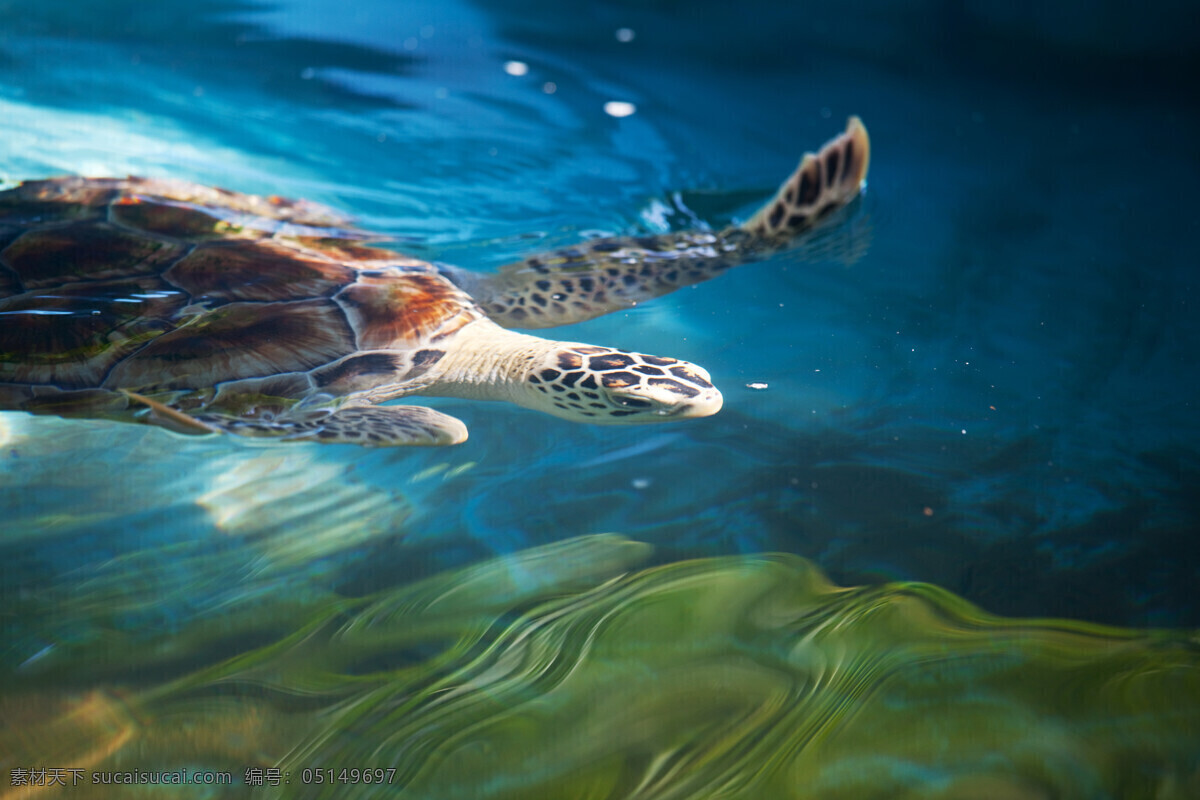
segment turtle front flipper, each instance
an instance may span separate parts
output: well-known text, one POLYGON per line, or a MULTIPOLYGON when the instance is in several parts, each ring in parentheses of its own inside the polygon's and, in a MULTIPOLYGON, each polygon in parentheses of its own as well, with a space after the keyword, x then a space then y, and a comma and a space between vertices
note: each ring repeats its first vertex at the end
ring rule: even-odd
POLYGON ((426 407, 416 406, 349 406, 330 412, 324 412, 293 418, 287 416, 269 420, 258 418, 244 418, 205 414, 196 417, 202 423, 227 432, 248 437, 271 437, 291 441, 314 441, 324 443, 345 443, 366 446, 430 446, 459 444, 467 439, 467 428, 461 420, 426 407))
POLYGON ((760 209, 753 217, 737 230, 750 234, 755 240, 784 241, 810 229, 830 213, 858 196, 866 179, 870 155, 870 143, 865 127, 857 116, 851 116, 844 132, 825 144, 817 154, 806 153, 795 171, 779 188, 774 198, 760 209))
POLYGON ((844 132, 827 142, 816 154, 807 153, 773 198, 743 225, 719 232, 691 231, 652 236, 597 239, 572 248, 537 255, 502 268, 494 274, 479 274, 447 266, 438 267, 446 277, 472 296, 493 321, 508 328, 543 328, 584 321, 714 278, 735 265, 762 259, 778 251, 795 246, 798 237, 818 228, 834 212, 859 196, 867 176, 870 151, 868 133, 858 117, 851 117, 844 132))

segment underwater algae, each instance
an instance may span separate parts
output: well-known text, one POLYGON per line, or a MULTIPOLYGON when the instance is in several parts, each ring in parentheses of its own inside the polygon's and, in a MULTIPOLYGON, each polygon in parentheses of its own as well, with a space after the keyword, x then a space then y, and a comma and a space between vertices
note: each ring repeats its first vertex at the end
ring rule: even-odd
POLYGON ((1194 633, 1129 631, 1077 622, 999 619, 928 583, 897 583, 855 588, 834 587, 811 563, 792 555, 731 556, 644 567, 651 547, 614 535, 600 534, 535 548, 364 598, 317 597, 307 604, 231 608, 224 616, 224 635, 264 631, 263 614, 291 624, 273 641, 214 657, 211 631, 196 623, 172 638, 172 651, 193 651, 191 660, 147 669, 157 645, 126 643, 125 673, 95 672, 85 644, 49 672, 29 671, 5 682, 1 699, 0 768, 70 767, 82 770, 80 784, 61 788, 5 785, 0 797, 115 797, 696 798, 1180 798, 1200 796, 1200 648, 1194 633), (90 784, 93 771, 180 770, 229 771, 236 786, 119 787, 90 784))

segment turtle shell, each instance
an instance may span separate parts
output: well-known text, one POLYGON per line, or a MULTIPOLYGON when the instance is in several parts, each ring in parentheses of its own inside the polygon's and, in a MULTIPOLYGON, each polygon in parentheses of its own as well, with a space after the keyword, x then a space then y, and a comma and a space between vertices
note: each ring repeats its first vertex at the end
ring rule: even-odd
POLYGON ((184 183, 135 179, 67 179, 26 183, 0 194, 0 407, 28 407, 32 399, 64 393, 106 394, 120 390, 185 393, 216 389, 231 382, 273 379, 294 397, 318 390, 335 395, 364 390, 374 383, 404 384, 396 369, 428 368, 429 356, 412 356, 482 316, 472 300, 427 264, 372 245, 379 240, 352 228, 347 218, 315 204, 241 194, 184 183))

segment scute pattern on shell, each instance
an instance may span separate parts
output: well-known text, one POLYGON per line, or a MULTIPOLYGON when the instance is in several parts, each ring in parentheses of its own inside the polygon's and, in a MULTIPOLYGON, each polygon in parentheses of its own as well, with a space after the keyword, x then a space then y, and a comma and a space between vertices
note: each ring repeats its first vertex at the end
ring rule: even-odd
MULTIPOLYGON (((383 375, 380 357, 325 379, 331 390, 365 391, 387 380, 393 388, 404 374, 419 376, 421 360, 412 354, 483 316, 469 297, 425 263, 372 245, 380 240, 351 228, 349 219, 318 204, 247 195, 177 181, 69 178, 28 183, 0 194, 0 382, 17 395, 32 398, 44 391, 103 389, 145 391, 202 390, 225 383, 319 370, 365 350, 397 350, 401 374, 383 375)), ((286 382, 298 392, 319 389, 319 382, 307 377, 286 382)))
POLYGON ((396 270, 390 270, 362 274, 358 280, 338 293, 335 299, 342 307, 358 334, 358 346, 362 349, 378 349, 397 346, 405 348, 418 347, 425 343, 436 343, 471 322, 484 316, 466 294, 436 274, 403 274, 396 270), (404 314, 396 314, 396 308, 406 309, 404 314))
POLYGON ((26 290, 60 286, 64 284, 131 276, 156 274, 165 266, 175 262, 188 250, 187 246, 146 237, 101 221, 89 221, 32 230, 18 238, 3 251, 2 262, 15 273, 26 290))
POLYGON ((169 329, 169 320, 184 306, 184 296, 153 275, 76 284, 21 294, 0 301, 0 380, 19 383, 51 385, 66 389, 97 388, 114 365, 169 329))
POLYGON ((309 370, 327 363, 354 348, 352 331, 335 305, 327 300, 306 300, 288 303, 230 303, 202 316, 199 321, 164 334, 115 366, 104 381, 105 388, 201 389, 215 385, 212 376, 219 376, 222 381, 309 370))
POLYGON ((329 296, 356 280, 354 270, 340 263, 298 252, 293 248, 270 240, 255 242, 214 242, 201 244, 164 273, 165 278, 199 300, 232 301, 279 301, 306 297, 313 298, 329 296))

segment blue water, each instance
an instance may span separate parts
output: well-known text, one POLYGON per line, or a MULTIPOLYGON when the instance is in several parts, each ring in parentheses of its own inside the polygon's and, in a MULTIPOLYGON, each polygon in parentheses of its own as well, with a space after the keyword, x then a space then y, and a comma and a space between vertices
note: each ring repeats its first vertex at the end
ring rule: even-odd
MULTIPOLYGON (((1002 613, 1043 613, 1125 623, 1196 624, 1200 614, 1187 587, 1197 573, 1196 506, 1188 499, 1197 475, 1195 269, 1196 112, 1174 91, 1175 63, 1191 53, 1174 42, 1108 42, 1106 30, 1056 33, 1049 21, 1028 31, 993 8, 962 16, 864 3, 872 13, 819 16, 755 6, 736 16, 717 5, 647 9, 600 3, 578 13, 530 2, 492 9, 468 3, 340 4, 318 2, 132 5, 71 0, 6 14, 0 46, 0 177, 9 182, 63 173, 168 175, 247 191, 306 197, 343 208, 421 257, 483 269, 589 235, 721 224, 752 211, 804 151, 836 132, 850 112, 868 121, 875 150, 864 221, 867 254, 850 264, 782 256, 729 277, 564 331, 563 337, 670 354, 706 365, 729 398, 719 417, 670 429, 590 429, 500 406, 434 401, 468 422, 472 440, 456 451, 367 453, 345 448, 293 456, 352 473, 374 492, 403 493, 416 507, 403 536, 486 553, 598 530, 618 530, 683 552, 782 549, 812 556, 844 581, 893 576, 935 581, 1002 613), (438 463, 472 469, 414 492, 410 477, 438 463), (616 119, 603 110, 608 100, 635 103, 636 114, 616 119)), ((191 445, 161 432, 5 417, 40 453, 70 435, 89 440, 95 462, 124 465, 63 481, 27 469, 26 443, 9 445, 4 494, 20 539, 46 540, 44 514, 111 517, 114 535, 203 535, 209 519, 187 512, 168 525, 154 507, 193 510, 206 481, 167 490, 120 455, 147 447, 153 474, 184 481, 209 459, 261 453, 227 442, 191 445)))
POLYGON ((470 441, 456 448, 375 450, 188 438, 146 427, 0 413, 0 573, 8 616, 2 662, 15 669, 62 641, 87 640, 96 622, 74 599, 93 591, 110 610, 105 624, 155 637, 249 596, 331 589, 354 596, 479 559, 585 534, 614 531, 654 545, 656 560, 775 550, 805 555, 843 585, 911 579, 936 583, 999 615, 1068 618, 1136 627, 1200 626, 1200 420, 1200 230, 1194 193, 1200 181, 1200 117, 1183 76, 1198 65, 1190 6, 1165 4, 1137 15, 1120 3, 1062 4, 1058 12, 1000 3, 842 3, 819 9, 753 0, 743 3, 383 2, 49 0, 0 7, 0 182, 63 174, 160 176, 319 201, 350 213, 418 257, 484 270, 590 236, 724 225, 750 215, 797 162, 859 113, 872 133, 872 172, 849 241, 826 258, 786 253, 691 289, 550 335, 684 358, 705 366, 726 397, 719 416, 669 427, 587 428, 502 404, 430 400, 469 425, 470 441), (605 113, 611 101, 634 104, 629 117, 605 113))

